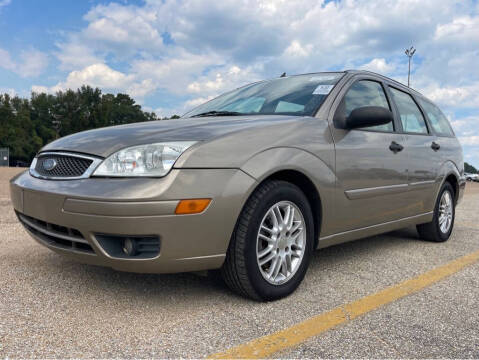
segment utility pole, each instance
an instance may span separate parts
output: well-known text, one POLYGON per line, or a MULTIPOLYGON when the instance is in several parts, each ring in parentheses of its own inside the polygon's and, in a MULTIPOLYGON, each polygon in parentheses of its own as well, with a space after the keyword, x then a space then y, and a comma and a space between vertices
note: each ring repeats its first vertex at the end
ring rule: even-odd
POLYGON ((416 50, 412 45, 410 48, 405 50, 405 53, 408 57, 408 63, 409 61, 408 68, 408 87, 410 87, 410 79, 411 61, 412 57, 416 51, 416 50))

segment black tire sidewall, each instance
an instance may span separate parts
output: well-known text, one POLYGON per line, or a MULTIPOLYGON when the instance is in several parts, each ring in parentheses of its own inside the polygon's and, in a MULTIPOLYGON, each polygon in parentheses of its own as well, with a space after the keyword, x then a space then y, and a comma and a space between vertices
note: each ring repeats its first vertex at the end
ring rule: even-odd
POLYGON ((301 282, 307 270, 313 249, 314 239, 314 225, 311 208, 307 199, 303 193, 295 185, 283 182, 268 191, 262 196, 261 200, 254 208, 246 235, 246 243, 244 256, 246 264, 247 272, 248 277, 256 293, 265 300, 274 300, 286 296, 295 290, 301 282), (306 224, 306 244, 302 262, 299 268, 291 279, 284 284, 280 285, 273 285, 266 281, 263 277, 258 266, 256 256, 256 248, 257 234, 262 220, 266 213, 272 206, 281 201, 289 201, 295 204, 301 211, 306 224))
POLYGON ((435 225, 438 238, 442 241, 447 241, 450 236, 453 230, 455 218, 455 203, 454 190, 450 184, 447 181, 442 187, 436 202, 434 217, 434 225, 435 225), (443 233, 440 228, 439 221, 439 212, 440 202, 443 195, 446 190, 450 193, 452 201, 452 221, 449 229, 447 233, 443 233))

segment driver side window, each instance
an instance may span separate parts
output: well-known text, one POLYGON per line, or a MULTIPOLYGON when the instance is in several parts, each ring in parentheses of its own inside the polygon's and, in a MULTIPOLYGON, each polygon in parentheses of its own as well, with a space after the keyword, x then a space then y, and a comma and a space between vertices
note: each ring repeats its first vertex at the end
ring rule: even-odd
MULTIPOLYGON (((345 117, 348 117, 354 109, 367 106, 374 106, 383 107, 389 110, 391 110, 382 86, 379 82, 368 80, 361 80, 354 83, 349 89, 343 99, 344 105, 345 117)), ((391 132, 395 130, 392 122, 391 123, 367 128, 369 130, 391 132)))

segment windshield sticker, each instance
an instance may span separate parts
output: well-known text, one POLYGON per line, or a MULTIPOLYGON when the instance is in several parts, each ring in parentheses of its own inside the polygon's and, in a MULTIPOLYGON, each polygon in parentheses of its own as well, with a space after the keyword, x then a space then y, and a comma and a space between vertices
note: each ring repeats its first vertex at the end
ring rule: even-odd
POLYGON ((335 85, 320 85, 318 86, 317 86, 315 90, 314 90, 312 94, 322 95, 326 95, 329 94, 329 93, 334 86, 335 85))
POLYGON ((319 76, 315 76, 310 78, 309 81, 329 81, 337 79, 338 76, 336 75, 323 75, 319 76))

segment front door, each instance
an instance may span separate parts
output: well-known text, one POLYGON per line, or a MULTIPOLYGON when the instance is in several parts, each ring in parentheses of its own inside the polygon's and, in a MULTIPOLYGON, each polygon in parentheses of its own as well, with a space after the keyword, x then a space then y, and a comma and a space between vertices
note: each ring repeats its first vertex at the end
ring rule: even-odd
MULTIPOLYGON (((347 130, 337 129, 332 123, 332 131, 335 145, 336 165, 335 228, 336 233, 384 223, 405 217, 408 212, 408 203, 406 194, 408 190, 407 156, 403 150, 405 146, 405 139, 403 135, 396 131, 397 124, 392 123, 364 129, 347 130)), ((367 106, 381 106, 393 110, 382 83, 371 79, 362 79, 354 82, 345 93, 336 110, 342 112, 343 116, 347 116, 356 108, 367 106)))

